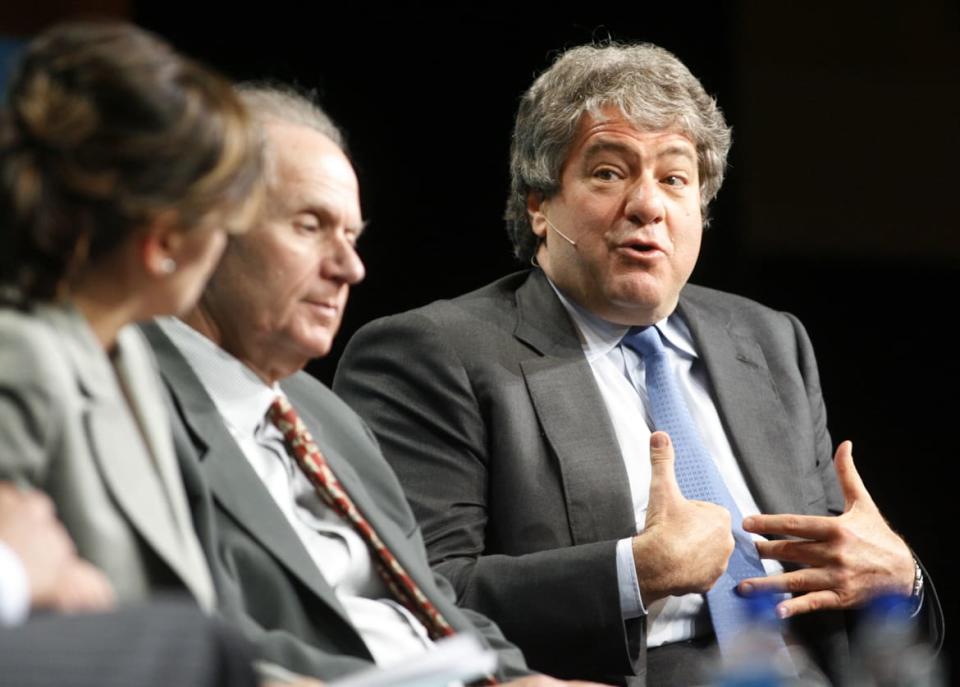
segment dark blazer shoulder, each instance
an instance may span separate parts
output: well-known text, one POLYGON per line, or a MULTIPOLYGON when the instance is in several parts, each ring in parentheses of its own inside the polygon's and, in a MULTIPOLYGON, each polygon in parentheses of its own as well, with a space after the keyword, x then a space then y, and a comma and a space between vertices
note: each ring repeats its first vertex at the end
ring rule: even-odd
POLYGON ((681 303, 686 302, 700 307, 717 309, 717 311, 734 319, 741 318, 757 318, 775 320, 783 319, 787 315, 783 312, 749 298, 736 294, 708 287, 688 283, 681 291, 681 303))
MULTIPOLYGON (((678 310, 693 329, 701 322, 708 321, 725 329, 736 338, 745 338, 756 342, 764 351, 765 355, 785 361, 791 360, 806 359, 813 363, 813 351, 806 329, 795 315, 768 306, 746 297, 689 283, 682 289, 678 310)), ((709 346, 710 341, 704 341, 699 344, 709 346)))
POLYGON ((509 275, 475 290, 451 299, 440 299, 423 306, 398 314, 374 320, 371 324, 384 323, 400 323, 426 320, 441 328, 455 332, 462 331, 462 327, 466 325, 480 326, 511 327, 515 320, 516 292, 528 279, 529 271, 509 275))

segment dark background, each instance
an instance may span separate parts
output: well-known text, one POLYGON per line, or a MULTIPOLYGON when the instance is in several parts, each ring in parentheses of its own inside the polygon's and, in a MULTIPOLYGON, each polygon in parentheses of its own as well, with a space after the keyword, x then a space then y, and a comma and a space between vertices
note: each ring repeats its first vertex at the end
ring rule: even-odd
MULTIPOLYGON (((955 462, 960 358, 954 333, 960 258, 957 206, 960 185, 960 8, 947 0, 885 6, 804 2, 618 3, 612 11, 590 2, 574 13, 545 4, 461 4, 456 8, 410 3, 391 6, 258 3, 251 9, 143 0, 101 1, 85 7, 132 18, 234 78, 279 78, 317 89, 328 111, 347 129, 369 227, 360 244, 369 277, 354 290, 338 345, 310 370, 329 383, 341 349, 355 329, 370 319, 471 290, 515 269, 501 218, 506 193, 509 134, 518 97, 558 50, 594 39, 648 40, 674 51, 717 97, 735 131, 728 178, 715 204, 694 281, 749 296, 800 316, 815 343, 835 442, 851 437, 860 473, 888 519, 915 548, 935 580, 948 617, 947 656, 957 656, 958 592, 954 583, 958 518, 955 462)), ((40 3, 41 10, 0 13, 8 33, 25 32, 75 10, 76 3, 40 3)))

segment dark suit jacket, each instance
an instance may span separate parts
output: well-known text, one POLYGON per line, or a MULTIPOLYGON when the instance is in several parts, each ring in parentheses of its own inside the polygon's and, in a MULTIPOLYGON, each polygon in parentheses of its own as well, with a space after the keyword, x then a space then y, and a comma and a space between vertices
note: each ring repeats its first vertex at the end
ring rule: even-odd
POLYGON ((232 631, 206 617, 191 603, 166 601, 130 607, 108 614, 41 615, 18 627, 0 628, 0 687, 171 687, 253 687, 257 684, 251 664, 251 648, 232 631))
MULTIPOLYGON (((524 652, 532 668, 556 675, 613 679, 646 675, 644 620, 621 620, 614 549, 618 540, 636 533, 624 461, 602 399, 572 322, 540 270, 512 275, 472 293, 368 324, 350 341, 337 370, 335 391, 369 422, 403 484, 424 532, 432 564, 453 583, 461 603, 489 615, 524 652)), ((832 465, 832 449, 813 351, 803 327, 795 318, 733 295, 689 285, 682 292, 678 309, 690 328, 710 381, 713 397, 748 484, 762 512, 814 514, 840 513, 844 506, 832 465)), ((819 661, 840 665, 847 648, 842 614, 820 614, 802 619, 794 631, 815 635, 812 648, 819 661)))
MULTIPOLYGON (((297 672, 328 680, 370 666, 373 658, 348 619, 345 610, 230 435, 211 399, 177 348, 155 324, 143 328, 154 349, 162 375, 171 392, 175 406, 175 442, 192 498, 196 525, 207 546, 223 615, 238 625, 257 646, 262 658, 297 672)), ((282 387, 317 442, 338 478, 389 548, 457 631, 472 632, 499 652, 502 679, 530 673, 519 651, 504 639, 495 625, 475 612, 457 609, 449 583, 430 571, 419 528, 396 479, 380 452, 369 430, 356 415, 327 388, 303 372, 283 381, 282 387)))

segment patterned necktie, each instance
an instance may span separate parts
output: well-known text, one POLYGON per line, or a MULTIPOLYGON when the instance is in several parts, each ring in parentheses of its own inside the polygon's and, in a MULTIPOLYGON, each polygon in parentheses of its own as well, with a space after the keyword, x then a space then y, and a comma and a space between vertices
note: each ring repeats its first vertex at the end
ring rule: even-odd
POLYGON ((742 528, 742 516, 698 432, 692 416, 671 369, 657 327, 632 328, 621 342, 639 354, 644 362, 649 409, 656 429, 668 432, 675 447, 675 467, 677 482, 685 498, 718 504, 730 512, 735 545, 725 572, 705 595, 715 632, 722 652, 728 649, 733 638, 748 622, 744 600, 736 594, 736 585, 744 579, 766 575, 753 541, 742 528))
POLYGON ((332 471, 301 419, 285 397, 279 395, 271 405, 267 415, 282 434, 287 450, 296 461, 323 501, 341 517, 353 526, 370 550, 377 570, 391 594, 420 621, 434 640, 453 635, 454 630, 386 546, 344 489, 332 471))

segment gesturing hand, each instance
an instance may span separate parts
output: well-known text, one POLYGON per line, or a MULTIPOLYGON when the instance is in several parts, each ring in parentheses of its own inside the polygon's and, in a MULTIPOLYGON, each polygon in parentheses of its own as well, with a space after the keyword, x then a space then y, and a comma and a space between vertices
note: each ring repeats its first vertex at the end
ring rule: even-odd
POLYGON ((673 445, 667 433, 658 431, 651 434, 650 455, 652 470, 648 506, 644 531, 633 538, 633 554, 642 597, 646 603, 670 595, 707 592, 724 572, 734 547, 729 510, 715 504, 687 499, 682 495, 675 476, 673 445))
POLYGON ((787 591, 797 595, 777 605, 782 618, 821 609, 844 609, 859 606, 879 592, 911 593, 914 576, 914 561, 908 546, 889 526, 871 498, 853 464, 852 443, 846 440, 837 449, 834 460, 835 470, 845 498, 844 512, 841 516, 759 515, 746 518, 743 524, 745 530, 763 535, 785 535, 796 539, 757 542, 760 557, 803 564, 806 568, 769 577, 748 579, 741 583, 740 590, 747 593, 752 590, 787 591))

